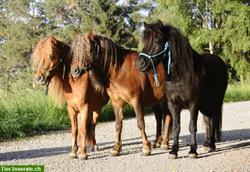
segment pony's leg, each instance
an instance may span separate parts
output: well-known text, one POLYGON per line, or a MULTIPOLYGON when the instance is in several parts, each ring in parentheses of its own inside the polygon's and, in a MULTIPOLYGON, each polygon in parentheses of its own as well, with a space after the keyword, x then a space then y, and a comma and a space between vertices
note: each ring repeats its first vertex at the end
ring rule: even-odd
POLYGON ((150 155, 151 153, 151 144, 148 140, 145 130, 145 124, 144 117, 143 108, 139 101, 136 101, 132 103, 133 108, 134 108, 137 119, 137 125, 141 132, 142 139, 143 143, 142 155, 150 155))
POLYGON ((173 123, 173 142, 174 140, 172 148, 170 152, 169 158, 172 159, 176 159, 177 157, 178 152, 179 148, 179 141, 180 125, 180 117, 181 107, 175 104, 172 103, 174 102, 168 101, 168 105, 171 115, 172 113, 173 123))
POLYGON ((68 104, 67 108, 69 116, 71 122, 71 126, 72 142, 72 146, 71 151, 69 156, 72 158, 76 158, 77 156, 78 144, 77 146, 78 134, 78 128, 77 117, 77 113, 74 109, 74 108, 69 105, 68 104))
POLYGON ((87 131, 87 128, 88 122, 92 122, 93 121, 89 121, 89 116, 90 114, 88 110, 88 107, 84 107, 83 110, 82 109, 80 113, 79 113, 81 121, 80 119, 79 123, 80 122, 79 130, 80 140, 81 138, 80 143, 80 145, 78 153, 79 158, 85 160, 86 160, 88 156, 87 153, 86 143, 87 139, 87 132, 91 132, 92 131, 87 131))
POLYGON ((213 123, 214 130, 215 134, 214 139, 216 142, 220 142, 221 138, 221 134, 222 122, 222 108, 223 100, 222 103, 217 105, 215 108, 215 109, 212 115, 213 123))
POLYGON ((210 109, 209 114, 210 112, 209 116, 211 116, 210 121, 209 129, 210 133, 207 144, 209 146, 205 147, 204 146, 204 150, 208 152, 212 152, 215 151, 216 148, 215 143, 216 139, 218 141, 220 140, 221 132, 222 114, 222 104, 220 104, 210 109), (205 149, 206 148, 208 149, 205 149))
POLYGON ((197 126, 198 110, 197 106, 196 105, 192 105, 189 110, 190 110, 190 117, 189 130, 191 134, 191 141, 190 150, 188 154, 189 157, 192 158, 196 158, 197 156, 198 155, 196 149, 197 151, 197 144, 196 140, 197 126))
POLYGON ((97 144, 96 145, 95 133, 95 129, 97 122, 97 118, 99 117, 100 111, 95 111, 97 112, 93 112, 93 122, 92 135, 93 133, 92 138, 92 151, 98 151, 99 150, 97 144))
POLYGON ((216 148, 215 143, 216 139, 220 139, 221 132, 222 108, 222 104, 219 105, 214 107, 209 109, 210 110, 202 111, 203 115, 204 113, 203 118, 206 125, 205 139, 205 143, 203 145, 203 150, 206 152, 211 152, 215 151, 216 148))
POLYGON ((207 115, 203 114, 203 120, 205 124, 205 141, 203 145, 203 150, 206 152, 210 152, 211 150, 209 149, 213 146, 211 145, 212 143, 212 139, 211 141, 212 135, 212 118, 208 117, 207 115))
POLYGON ((156 136, 155 140, 153 144, 153 148, 159 148, 161 146, 162 140, 161 132, 162 128, 162 112, 163 114, 160 104, 153 106, 152 108, 154 112, 156 120, 156 136))
POLYGON ((164 118, 164 128, 163 141, 161 145, 161 148, 167 150, 169 147, 169 136, 171 132, 171 127, 170 129, 171 125, 171 118, 170 114, 167 113, 164 118))
POLYGON ((115 115, 115 123, 116 135, 115 144, 111 150, 110 149, 110 153, 112 156, 116 156, 120 155, 120 154, 122 147, 121 137, 123 121, 123 113, 122 108, 118 108, 113 106, 113 108, 115 115))

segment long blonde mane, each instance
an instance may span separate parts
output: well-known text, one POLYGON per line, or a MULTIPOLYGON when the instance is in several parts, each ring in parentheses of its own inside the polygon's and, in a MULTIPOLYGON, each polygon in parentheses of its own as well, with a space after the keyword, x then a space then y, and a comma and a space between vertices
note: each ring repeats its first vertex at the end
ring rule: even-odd
MULTIPOLYGON (((50 36, 39 41, 33 52, 32 58, 32 62, 33 66, 37 66, 39 64, 46 64, 51 63, 50 55, 52 55, 57 58, 63 58, 64 62, 68 61, 70 48, 69 47, 69 46, 61 41, 57 40, 54 36, 50 36), (43 63, 40 62, 43 61, 43 63)), ((54 101, 57 106, 61 106, 64 102, 64 91, 63 84, 62 73, 58 72, 51 78, 51 81, 49 85, 49 95, 54 101)), ((63 71, 62 67, 60 66, 58 67, 61 68, 57 71, 63 71)))

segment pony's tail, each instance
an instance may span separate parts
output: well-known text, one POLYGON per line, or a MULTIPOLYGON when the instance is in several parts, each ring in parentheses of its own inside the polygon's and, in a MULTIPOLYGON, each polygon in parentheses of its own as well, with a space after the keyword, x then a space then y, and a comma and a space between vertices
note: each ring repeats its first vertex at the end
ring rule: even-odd
POLYGON ((97 120, 99 116, 101 110, 99 111, 92 112, 92 116, 91 114, 89 120, 87 127, 87 140, 86 138, 87 144, 92 144, 90 145, 94 146, 93 148, 95 149, 96 144, 95 135, 95 129, 97 122, 97 120))
POLYGON ((94 139, 94 125, 92 121, 91 122, 90 121, 88 125, 87 123, 86 139, 86 143, 92 145, 93 145, 95 137, 94 139))
POLYGON ((215 131, 215 138, 217 142, 221 141, 222 125, 222 105, 218 107, 217 110, 216 115, 214 115, 213 120, 215 131))

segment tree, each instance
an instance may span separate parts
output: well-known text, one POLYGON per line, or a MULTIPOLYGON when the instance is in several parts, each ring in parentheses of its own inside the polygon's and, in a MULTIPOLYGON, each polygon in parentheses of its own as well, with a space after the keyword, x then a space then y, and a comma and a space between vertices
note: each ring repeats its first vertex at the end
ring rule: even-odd
POLYGON ((9 88, 9 84, 12 80, 17 79, 14 77, 21 73, 21 71, 26 70, 29 63, 30 55, 35 44, 38 39, 38 36, 40 31, 38 26, 40 22, 36 16, 34 12, 36 7, 36 0, 21 0, 23 1, 15 0, 6 0, 1 2, 0 15, 1 19, 0 20, 0 40, 1 38, 0 47, 0 65, 1 79, 6 86, 6 88, 9 88))

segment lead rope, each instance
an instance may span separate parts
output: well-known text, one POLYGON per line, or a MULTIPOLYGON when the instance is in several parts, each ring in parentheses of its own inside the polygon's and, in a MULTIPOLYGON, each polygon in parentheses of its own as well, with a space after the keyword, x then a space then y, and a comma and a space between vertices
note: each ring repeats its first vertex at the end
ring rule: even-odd
POLYGON ((49 84, 49 82, 47 82, 45 86, 45 95, 48 96, 49 84))
MULTIPOLYGON (((166 51, 167 51, 167 49, 170 48, 168 41, 165 43, 164 50, 162 50, 162 51, 158 53, 153 55, 149 55, 144 53, 140 53, 138 54, 146 57, 149 58, 152 64, 153 72, 153 77, 155 82, 155 86, 158 87, 159 87, 159 81, 157 71, 153 62, 153 59, 151 59, 160 55, 166 51)), ((169 76, 170 71, 171 61, 171 54, 170 49, 169 49, 168 54, 168 68, 167 73, 169 76)))
POLYGON ((153 69, 153 77, 155 81, 155 86, 158 87, 159 87, 159 81, 157 72, 155 66, 153 62, 153 59, 151 58, 150 57, 153 69))
POLYGON ((165 49, 167 50, 169 47, 168 56, 168 65, 167 74, 169 75, 170 74, 171 60, 171 56, 170 47, 168 41, 165 43, 165 49))
MULTIPOLYGON (((49 87, 50 81, 46 83, 45 88, 45 95, 48 96, 49 87)), ((63 72, 62 77, 63 81, 65 78, 65 74, 66 68, 64 63, 63 65, 63 72)), ((63 62, 63 59, 60 59, 59 64, 63 62)))

